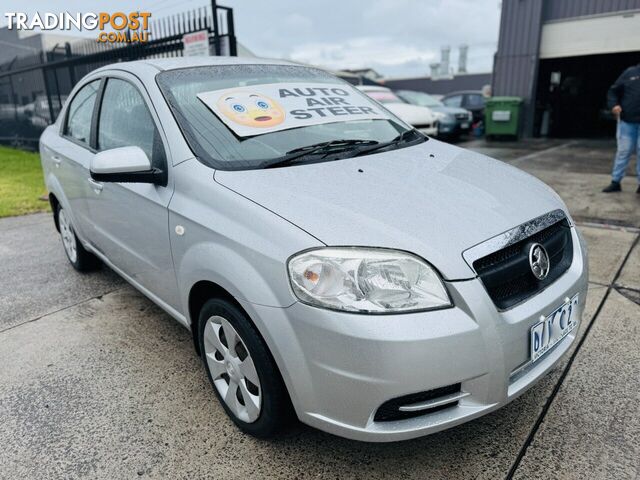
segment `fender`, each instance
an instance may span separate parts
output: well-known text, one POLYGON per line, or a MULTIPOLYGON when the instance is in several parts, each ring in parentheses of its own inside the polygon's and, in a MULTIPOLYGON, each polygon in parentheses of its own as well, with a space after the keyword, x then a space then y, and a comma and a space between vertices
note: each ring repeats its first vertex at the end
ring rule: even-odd
POLYGON ((173 259, 183 311, 187 312, 189 294, 193 285, 200 281, 210 281, 225 289, 237 300, 272 307, 286 307, 292 305, 296 300, 290 288, 286 265, 287 259, 293 254, 305 249, 324 245, 310 235, 288 221, 250 200, 215 182, 213 178, 213 171, 196 160, 192 160, 173 167, 176 185, 175 192, 169 205, 169 227, 173 259))
POLYGON ((286 307, 296 302, 293 294, 288 298, 281 293, 287 290, 288 281, 285 264, 281 266, 281 274, 284 281, 274 285, 273 280, 269 283, 255 266, 236 252, 226 246, 212 243, 199 243, 189 248, 184 254, 180 263, 176 269, 178 283, 181 287, 181 297, 184 308, 188 308, 188 300, 191 289, 198 282, 206 280, 216 284, 223 288, 237 300, 268 306, 279 307, 286 307))

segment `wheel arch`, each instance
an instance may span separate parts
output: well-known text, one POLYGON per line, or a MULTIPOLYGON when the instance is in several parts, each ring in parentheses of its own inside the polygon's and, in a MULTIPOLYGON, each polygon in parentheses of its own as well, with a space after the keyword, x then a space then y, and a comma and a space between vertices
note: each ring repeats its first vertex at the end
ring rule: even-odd
POLYGON ((60 232, 59 222, 58 217, 58 208, 60 204, 59 200, 57 198, 54 193, 49 193, 48 197, 49 201, 53 214, 54 223, 57 231, 60 232))
POLYGON ((191 331, 195 349, 199 356, 201 355, 198 336, 199 336, 198 322, 201 309, 208 300, 214 298, 218 298, 226 300, 232 303, 243 312, 254 325, 259 332, 254 322, 242 306, 231 293, 221 286, 209 280, 202 280, 195 283, 190 289, 188 299, 188 320, 191 331))
POLYGON ((199 329, 198 322, 201 309, 208 300, 214 298, 223 299, 231 303, 239 309, 253 326, 266 348, 268 354, 275 364, 277 373, 283 383, 289 404, 293 407, 290 385, 285 381, 282 369, 282 367, 276 359, 269 344, 258 326, 252 317, 237 299, 228 291, 223 287, 209 280, 202 280, 195 283, 191 288, 189 294, 188 307, 189 323, 195 350, 199 356, 202 356, 199 343, 199 329))

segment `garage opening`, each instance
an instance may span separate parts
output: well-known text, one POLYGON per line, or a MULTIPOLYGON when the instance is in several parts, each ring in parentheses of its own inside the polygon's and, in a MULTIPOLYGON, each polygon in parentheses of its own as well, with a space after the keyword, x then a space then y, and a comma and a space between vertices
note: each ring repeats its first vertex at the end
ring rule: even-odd
POLYGON ((565 58, 556 58, 541 60, 539 68, 534 129, 534 136, 565 137, 610 137, 614 135, 617 121, 607 108, 606 97, 608 88, 626 68, 640 63, 640 51, 633 52, 580 56, 565 58))

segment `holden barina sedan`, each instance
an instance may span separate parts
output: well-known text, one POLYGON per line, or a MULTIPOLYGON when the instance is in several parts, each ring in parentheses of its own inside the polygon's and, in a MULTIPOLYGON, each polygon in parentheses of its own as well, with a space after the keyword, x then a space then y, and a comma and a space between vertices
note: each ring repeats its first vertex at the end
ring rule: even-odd
POLYGON ((285 62, 226 58, 176 58, 120 63, 93 71, 76 85, 58 119, 41 136, 40 151, 56 225, 69 262, 81 272, 105 263, 192 332, 195 347, 223 409, 242 431, 262 438, 273 434, 292 418, 333 434, 364 441, 395 441, 421 436, 463 423, 501 407, 527 390, 553 368, 574 341, 587 296, 586 247, 563 202, 548 186, 508 164, 424 136, 354 88, 322 70, 285 62))

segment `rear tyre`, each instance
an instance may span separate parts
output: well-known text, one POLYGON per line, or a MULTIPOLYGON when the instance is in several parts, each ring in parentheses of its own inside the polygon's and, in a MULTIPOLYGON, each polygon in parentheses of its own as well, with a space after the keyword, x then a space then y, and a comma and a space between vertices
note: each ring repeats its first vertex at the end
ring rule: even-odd
POLYGON ((286 425, 291 417, 291 405, 285 386, 275 363, 262 339, 253 325, 244 312, 231 302, 221 299, 211 299, 205 303, 200 312, 198 326, 200 350, 205 368, 216 395, 228 415, 242 431, 259 438, 266 438, 272 436, 286 425))
POLYGON ((83 272, 96 269, 99 265, 99 260, 92 254, 86 250, 78 239, 70 220, 65 210, 59 205, 56 214, 60 233, 65 253, 72 266, 77 270, 83 272))

